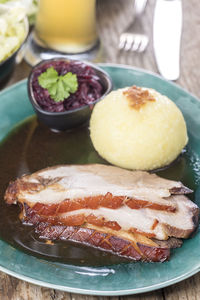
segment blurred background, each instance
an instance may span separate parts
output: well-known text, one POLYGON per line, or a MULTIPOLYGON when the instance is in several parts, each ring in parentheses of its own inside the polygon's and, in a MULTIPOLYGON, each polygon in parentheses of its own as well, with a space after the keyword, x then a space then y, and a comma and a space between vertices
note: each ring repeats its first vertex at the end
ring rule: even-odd
MULTIPOLYGON (((98 33, 103 49, 103 54, 99 60, 99 62, 104 62, 121 64, 125 64, 141 68, 158 73, 153 46, 153 20, 156 0, 148 0, 146 7, 141 17, 133 25, 133 31, 138 31, 145 32, 149 39, 149 44, 144 52, 140 53, 129 51, 119 51, 118 47, 120 35, 132 22, 135 16, 133 0, 97 0, 97 27, 98 33)), ((181 42, 180 61, 181 62, 180 67, 181 73, 178 81, 183 87, 187 87, 191 91, 198 96, 200 96, 198 85, 193 84, 192 89, 190 82, 198 81, 200 65, 199 58, 200 40, 198 36, 200 27, 199 18, 199 11, 196 6, 199 6, 199 2, 195 0, 182 0, 183 12, 183 26, 181 42)), ((14 72, 4 87, 24 78, 30 73, 30 67, 24 60, 15 68, 14 72)), ((34 13, 29 18, 32 24, 34 24, 34 13)), ((31 24, 31 30, 34 27, 31 24)))

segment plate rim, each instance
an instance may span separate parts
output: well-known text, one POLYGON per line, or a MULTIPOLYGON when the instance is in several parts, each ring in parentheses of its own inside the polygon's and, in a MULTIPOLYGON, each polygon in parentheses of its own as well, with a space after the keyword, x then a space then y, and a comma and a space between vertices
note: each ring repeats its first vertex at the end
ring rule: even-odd
MULTIPOLYGON (((60 285, 51 283, 44 281, 38 280, 29 276, 24 275, 8 269, 0 265, 0 271, 19 279, 34 284, 44 287, 50 288, 71 293, 81 294, 85 295, 104 296, 118 296, 138 294, 152 291, 169 286, 182 281, 196 274, 200 271, 200 261, 199 264, 186 273, 177 277, 171 279, 163 282, 138 288, 119 290, 108 290, 104 291, 95 289, 87 289, 65 286, 67 285, 60 285)), ((144 68, 133 67, 129 65, 124 64, 106 63, 97 63, 101 67, 110 67, 119 69, 126 69, 141 72, 158 78, 164 82, 166 82, 170 85, 188 94, 197 101, 200 102, 200 99, 189 91, 178 84, 167 80, 158 74, 148 70, 142 69, 144 68)), ((0 98, 3 93, 7 93, 21 85, 25 84, 28 78, 25 78, 15 83, 10 86, 5 88, 0 92, 0 98)))
POLYGON ((71 293, 86 295, 101 296, 120 296, 133 295, 140 294, 153 291, 173 285, 191 277, 192 276, 196 274, 200 271, 200 265, 191 272, 187 272, 187 273, 183 275, 167 281, 157 284, 140 288, 130 289, 112 291, 92 290, 86 289, 76 288, 48 283, 45 281, 37 280, 33 278, 23 275, 21 275, 13 271, 11 271, 1 266, 0 267, 0 271, 1 271, 18 279, 23 280, 29 283, 48 288, 66 292, 71 293))

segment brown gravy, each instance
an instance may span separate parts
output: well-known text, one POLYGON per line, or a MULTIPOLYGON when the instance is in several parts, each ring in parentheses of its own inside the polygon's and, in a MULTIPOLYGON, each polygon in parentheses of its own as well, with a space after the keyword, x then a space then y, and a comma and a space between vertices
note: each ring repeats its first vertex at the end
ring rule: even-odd
MULTIPOLYGON (((127 260, 105 252, 70 242, 57 241, 52 244, 39 239, 32 226, 23 225, 18 217, 20 210, 18 206, 15 205, 7 206, 3 200, 4 194, 9 182, 24 174, 32 173, 40 169, 50 166, 62 164, 106 163, 95 151, 91 143, 89 136, 88 126, 76 129, 72 131, 56 133, 52 132, 47 128, 39 124, 35 117, 31 117, 15 128, 0 144, 0 234, 0 238, 8 243, 24 252, 44 259, 82 266, 103 266, 127 262, 127 260)), ((159 175, 164 177, 183 181, 185 185, 193 189, 195 188, 194 172, 190 171, 186 171, 189 167, 189 159, 186 153, 178 160, 168 168, 159 172, 159 175)))

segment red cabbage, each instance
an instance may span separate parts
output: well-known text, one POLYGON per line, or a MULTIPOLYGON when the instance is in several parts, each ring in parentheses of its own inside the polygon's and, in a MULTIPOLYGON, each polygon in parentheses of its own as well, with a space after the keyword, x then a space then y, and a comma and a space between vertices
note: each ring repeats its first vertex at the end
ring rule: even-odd
POLYGON ((52 61, 43 64, 39 66, 33 71, 32 86, 33 92, 35 99, 41 108, 47 111, 52 112, 62 112, 79 108, 85 105, 92 105, 97 99, 101 97, 102 93, 102 86, 100 82, 100 79, 93 68, 89 66, 84 63, 77 61, 69 61, 71 62, 63 61, 52 61), (59 75, 63 75, 70 72, 77 75, 78 83, 78 89, 75 93, 70 95, 68 98, 61 102, 55 102, 50 96, 48 90, 41 87, 38 82, 38 78, 40 74, 46 71, 49 67, 53 67, 57 71, 59 75))

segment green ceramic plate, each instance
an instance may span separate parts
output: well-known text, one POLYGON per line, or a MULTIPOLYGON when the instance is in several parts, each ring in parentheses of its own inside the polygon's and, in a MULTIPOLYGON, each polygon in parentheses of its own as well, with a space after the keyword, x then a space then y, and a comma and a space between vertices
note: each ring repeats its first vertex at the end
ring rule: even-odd
MULTIPOLYGON (((0 270, 23 280, 47 287, 70 292, 95 295, 123 295, 140 293, 155 290, 173 284, 189 277, 196 273, 200 270, 200 234, 198 231, 194 238, 186 241, 180 249, 176 249, 173 253, 170 261, 163 263, 131 263, 100 267, 81 267, 60 263, 47 261, 24 253, 16 249, 3 241, 0 241, 0 270)), ((178 86, 146 71, 124 66, 112 65, 101 65, 111 76, 114 84, 114 88, 119 88, 131 85, 135 85, 151 87, 168 96, 179 106, 183 113, 187 124, 189 136, 189 143, 186 156, 181 167, 178 172, 178 178, 191 187, 195 189, 196 202, 198 200, 200 176, 200 102, 193 96, 178 86)), ((0 141, 15 127, 17 123, 21 122, 34 113, 28 99, 26 87, 26 79, 0 93, 0 141)))

